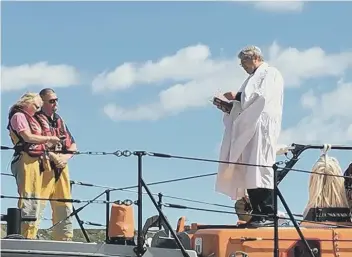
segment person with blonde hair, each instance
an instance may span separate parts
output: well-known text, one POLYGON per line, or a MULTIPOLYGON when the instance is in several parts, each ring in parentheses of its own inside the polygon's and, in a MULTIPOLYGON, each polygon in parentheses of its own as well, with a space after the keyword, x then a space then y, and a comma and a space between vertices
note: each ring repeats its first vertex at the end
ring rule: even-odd
MULTIPOLYGON (((41 126, 35 118, 35 113, 39 111, 43 103, 39 95, 35 93, 25 93, 10 109, 8 119, 8 126, 9 134, 15 150, 11 164, 11 170, 16 180, 19 196, 25 198, 40 197, 42 185, 42 172, 48 164, 45 155, 45 151, 48 146, 55 144, 61 140, 55 136, 43 136, 41 126)), ((35 217, 39 219, 39 200, 19 199, 18 204, 18 208, 22 209, 22 215, 35 217)), ((22 234, 25 238, 34 239, 37 237, 38 225, 39 220, 35 222, 22 222, 22 234)))
POLYGON ((325 145, 323 152, 313 167, 309 182, 309 196, 307 205, 303 213, 304 220, 317 221, 351 222, 351 217, 348 199, 346 193, 345 182, 346 184, 346 178, 342 177, 342 170, 338 161, 335 157, 328 156, 327 152, 330 148, 330 145, 325 145))

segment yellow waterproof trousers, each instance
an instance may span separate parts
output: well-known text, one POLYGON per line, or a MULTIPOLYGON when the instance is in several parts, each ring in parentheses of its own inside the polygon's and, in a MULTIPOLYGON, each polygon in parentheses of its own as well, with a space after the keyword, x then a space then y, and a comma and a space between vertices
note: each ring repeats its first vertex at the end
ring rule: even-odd
MULTIPOLYGON (((70 185, 69 170, 67 165, 59 172, 55 171, 50 168, 44 171, 43 175, 41 196, 44 198, 59 199, 71 199, 71 190, 70 185)), ((73 234, 73 230, 72 221, 73 217, 67 218, 73 211, 72 203, 66 202, 50 201, 52 212, 52 219, 53 225, 60 221, 60 223, 53 227, 52 236, 54 240, 64 241, 68 241, 72 240, 73 234)), ((42 214, 44 210, 46 205, 46 201, 42 201, 40 208, 40 214, 42 214)))
MULTIPOLYGON (((18 189, 18 193, 20 197, 41 197, 42 183, 42 179, 43 177, 40 171, 39 159, 30 157, 27 153, 22 152, 19 156, 15 156, 11 164, 11 170, 16 179, 18 189)), ((40 207, 40 201, 36 200, 19 199, 18 204, 18 208, 22 209, 22 216, 35 216, 38 220, 35 222, 22 222, 21 231, 23 236, 30 239, 36 239, 40 220, 39 221, 40 207)))

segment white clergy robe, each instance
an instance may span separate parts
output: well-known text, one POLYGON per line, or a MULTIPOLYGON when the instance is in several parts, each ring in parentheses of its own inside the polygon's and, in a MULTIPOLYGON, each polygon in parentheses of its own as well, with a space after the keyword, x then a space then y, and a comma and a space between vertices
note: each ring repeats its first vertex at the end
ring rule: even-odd
POLYGON ((224 120, 225 130, 220 151, 220 161, 226 161, 271 166, 267 168, 265 167, 246 166, 220 163, 218 169, 215 190, 228 196, 233 200, 237 200, 246 195, 246 189, 262 188, 273 189, 273 169, 270 167, 276 162, 276 154, 278 146, 278 139, 281 129, 283 102, 284 81, 279 71, 275 68, 270 66, 264 62, 257 69, 254 74, 251 74, 245 81, 238 92, 242 92, 240 103, 235 101, 230 114, 224 114, 224 120))

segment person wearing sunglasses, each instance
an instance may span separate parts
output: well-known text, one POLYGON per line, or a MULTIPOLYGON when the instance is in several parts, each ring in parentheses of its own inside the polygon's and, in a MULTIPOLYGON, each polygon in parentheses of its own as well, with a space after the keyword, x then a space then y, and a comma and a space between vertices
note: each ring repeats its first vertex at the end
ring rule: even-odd
MULTIPOLYGON (((40 109, 43 103, 41 97, 36 93, 25 93, 10 109, 8 119, 8 126, 9 134, 15 150, 11 164, 11 170, 16 180, 19 196, 25 198, 33 197, 36 198, 41 197, 43 172, 45 167, 49 165, 49 158, 44 154, 49 146, 57 143, 61 140, 53 135, 44 135, 40 125, 34 116, 40 109)), ((37 237, 40 209, 39 207, 40 203, 38 200, 24 199, 19 199, 17 207, 22 209, 23 216, 37 217, 37 221, 23 221, 21 230, 22 234, 25 238, 34 239, 37 237)))
MULTIPOLYGON (((58 108, 58 98, 54 90, 50 88, 46 88, 41 90, 39 94, 43 102, 41 109, 35 116, 47 134, 60 138, 60 141, 54 145, 49 149, 50 164, 44 172, 43 174, 42 193, 41 193, 44 198, 48 198, 71 199, 70 177, 67 163, 74 154, 68 153, 55 153, 55 151, 77 151, 77 147, 74 139, 63 119, 57 112, 58 108)), ((71 241, 73 236, 72 217, 67 218, 72 212, 73 208, 72 203, 66 202, 50 201, 52 212, 52 221, 55 225, 58 221, 63 221, 54 227, 52 235, 54 240, 63 241, 71 241)), ((46 205, 46 201, 43 201, 41 205, 41 213, 43 212, 46 205)))
POLYGON ((259 215, 268 216, 273 214, 273 206, 272 197, 274 185, 273 177, 274 173, 272 166, 276 163, 276 150, 281 129, 283 105, 284 80, 278 69, 265 62, 261 50, 255 46, 249 46, 241 50, 238 55, 242 67, 249 76, 237 92, 227 92, 223 94, 226 99, 235 103, 237 108, 233 107, 229 114, 225 113, 224 117, 225 131, 220 152, 220 160, 229 162, 244 163, 245 164, 232 164, 220 163, 216 183, 216 191, 224 194, 236 201, 241 199, 248 194, 249 201, 252 209, 252 214, 259 214, 258 216, 253 216, 248 222, 255 226, 260 226, 266 224, 269 218, 263 220, 259 215))

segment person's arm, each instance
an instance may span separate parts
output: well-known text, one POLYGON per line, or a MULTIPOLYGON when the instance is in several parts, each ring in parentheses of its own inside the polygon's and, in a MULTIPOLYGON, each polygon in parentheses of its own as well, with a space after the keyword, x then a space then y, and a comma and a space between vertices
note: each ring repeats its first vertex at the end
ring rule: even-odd
POLYGON ((24 140, 29 143, 40 144, 47 143, 53 140, 54 138, 55 137, 36 135, 31 133, 31 130, 28 122, 24 114, 22 113, 18 113, 14 114, 10 121, 10 122, 12 129, 16 131, 23 139, 24 140))
MULTIPOLYGON (((71 133, 70 130, 69 130, 67 125, 65 123, 65 128, 69 137, 70 138, 66 139, 71 141, 71 146, 66 150, 70 151, 74 151, 73 152, 77 151, 77 145, 74 138, 71 133)), ((66 158, 69 159, 73 157, 73 154, 65 154, 66 158)))

